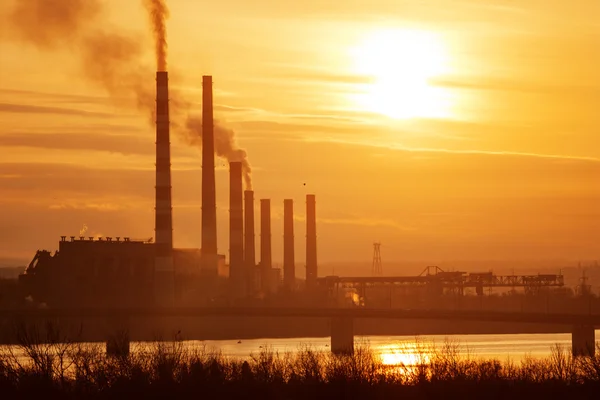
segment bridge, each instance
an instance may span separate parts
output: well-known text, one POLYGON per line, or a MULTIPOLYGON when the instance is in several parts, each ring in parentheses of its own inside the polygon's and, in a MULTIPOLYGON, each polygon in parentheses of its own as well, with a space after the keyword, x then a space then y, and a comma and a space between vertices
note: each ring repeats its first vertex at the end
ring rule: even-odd
POLYGON ((354 337, 353 320, 358 318, 369 319, 441 320, 547 324, 567 326, 572 335, 572 355, 595 355, 595 328, 600 326, 600 314, 519 313, 511 312, 456 310, 431 310, 356 308, 311 308, 289 307, 145 307, 143 308, 101 308, 27 309, 0 309, 0 318, 8 320, 46 320, 60 318, 77 318, 88 317, 122 321, 132 317, 191 317, 214 316, 327 318, 331 320, 331 350, 335 353, 353 353, 354 337))

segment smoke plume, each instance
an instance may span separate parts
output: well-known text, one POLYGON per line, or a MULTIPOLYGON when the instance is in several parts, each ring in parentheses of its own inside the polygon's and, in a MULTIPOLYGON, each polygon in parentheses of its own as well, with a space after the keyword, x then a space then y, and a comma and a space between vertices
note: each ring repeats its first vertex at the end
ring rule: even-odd
POLYGON ((167 71, 167 51, 166 28, 166 20, 169 16, 168 8, 167 8, 165 0, 144 0, 145 7, 149 13, 154 33, 156 50, 157 66, 158 71, 167 71))
POLYGON ((87 224, 84 223, 82 227, 79 231, 79 235, 83 237, 88 230, 88 228, 87 224))
POLYGON ((50 51, 64 49, 70 50, 79 61, 83 75, 88 79, 106 90, 111 97, 121 106, 124 96, 134 97, 138 107, 150 112, 154 106, 153 87, 147 84, 148 76, 152 76, 152 68, 143 66, 141 41, 135 35, 104 29, 108 24, 104 19, 103 3, 97 0, 17 0, 9 16, 9 33, 19 40, 43 50, 50 51))
MULTIPOLYGON (((166 71, 167 61, 166 19, 170 16, 165 0, 144 0, 144 4, 149 14, 154 36, 158 71, 166 71)), ((184 137, 187 143, 200 148, 202 144, 202 120, 190 115, 191 104, 178 93, 171 88, 169 93, 171 114, 178 116, 187 115, 185 126, 181 126, 176 121, 173 125, 174 130, 184 137)), ((236 143, 234 131, 223 126, 216 121, 214 125, 215 154, 230 161, 241 161, 243 165, 244 177, 247 189, 251 189, 251 168, 247 158, 247 154, 245 150, 239 148, 236 143)))
MULTIPOLYGON (((252 190, 251 173, 251 167, 248 161, 246 151, 238 147, 236 141, 234 131, 221 125, 216 120, 214 126, 215 150, 215 154, 220 157, 224 158, 230 162, 242 162, 242 167, 246 188, 248 190, 252 190)), ((187 118, 186 129, 186 140, 190 145, 201 147, 202 143, 202 122, 201 118, 191 116, 187 118)))
POLYGON ((9 16, 11 25, 11 32, 18 38, 42 48, 53 49, 78 42, 87 25, 99 16, 101 10, 101 6, 98 0, 18 0, 9 16))
MULTIPOLYGON (((83 74, 87 79, 104 89, 117 104, 121 105, 124 96, 134 97, 137 107, 149 115, 149 120, 154 125, 155 101, 154 71, 152 67, 144 64, 143 58, 145 51, 141 38, 129 32, 119 31, 115 28, 106 29, 109 24, 105 17, 105 2, 98 0, 15 0, 8 22, 9 33, 17 39, 43 50, 50 51, 65 49, 70 50, 80 63, 83 74)), ((192 102, 172 87, 169 89, 170 103, 170 115, 172 130, 190 145, 201 147, 201 120, 191 115, 192 102)), ((167 63, 166 18, 170 15, 165 0, 142 0, 145 9, 149 14, 154 39, 157 67, 159 71, 166 71, 167 63)), ((237 147, 234 131, 215 122, 215 152, 217 156, 225 158, 229 161, 243 161, 247 189, 251 187, 251 170, 245 150, 237 147)))

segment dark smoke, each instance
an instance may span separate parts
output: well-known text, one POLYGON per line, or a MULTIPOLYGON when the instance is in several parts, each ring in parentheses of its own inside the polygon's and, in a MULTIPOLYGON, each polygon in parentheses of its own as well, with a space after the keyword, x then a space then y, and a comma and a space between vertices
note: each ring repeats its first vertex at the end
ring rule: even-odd
POLYGON ((85 74, 89 79, 103 87, 113 99, 120 99, 124 93, 131 93, 136 101, 136 106, 149 114, 151 124, 155 120, 154 115, 155 95, 152 86, 148 85, 147 76, 153 76, 151 68, 142 66, 140 61, 142 54, 140 46, 130 37, 115 33, 96 33, 85 38, 82 42, 81 61, 85 74), (103 58, 99 61, 98 54, 103 58))
POLYGON ((74 53, 80 62, 83 75, 88 79, 106 90, 112 98, 120 102, 123 97, 129 95, 135 97, 138 107, 151 113, 154 107, 153 87, 148 85, 148 76, 153 76, 152 68, 143 66, 141 59, 143 54, 140 40, 133 35, 122 32, 116 32, 113 28, 110 32, 101 28, 107 25, 103 18, 104 10, 100 1, 96 0, 16 0, 8 21, 11 35, 42 50, 56 50, 65 48, 74 53))
MULTIPOLYGON (((226 159, 230 162, 242 162, 243 173, 246 187, 247 190, 252 190, 251 173, 251 167, 248 161, 246 151, 238 147, 235 138, 235 132, 231 129, 225 127, 215 121, 214 127, 215 149, 215 155, 226 159)), ((189 116, 187 120, 186 127, 187 134, 186 139, 189 144, 196 146, 201 147, 202 143, 202 122, 201 118, 189 116)))
MULTIPOLYGON (((113 100, 120 102, 123 97, 128 94, 134 97, 138 108, 148 113, 150 121, 154 124, 155 97, 154 74, 153 68, 143 64, 144 46, 139 37, 126 32, 105 28, 109 25, 104 16, 103 2, 99 0, 15 0, 8 20, 9 34, 22 41, 43 50, 68 49, 79 59, 84 76, 107 91, 113 100)), ((174 132, 190 144, 201 148, 201 120, 189 115, 192 103, 171 87, 170 92, 170 106, 172 127, 174 132)), ((158 70, 166 70, 167 63, 166 20, 170 16, 165 0, 142 0, 145 8, 149 14, 154 36, 156 57, 158 70)), ((245 150, 237 148, 234 131, 215 122, 215 154, 230 161, 243 161, 247 189, 251 188, 250 167, 245 150)))
POLYGON ((155 38, 157 65, 158 71, 167 71, 167 51, 166 28, 166 20, 169 16, 168 9, 165 0, 144 0, 145 6, 150 15, 152 25, 155 38))
MULTIPOLYGON (((165 0, 143 0, 149 14, 154 35, 158 70, 161 71, 166 71, 167 62, 166 57, 167 51, 166 28, 166 20, 169 16, 169 12, 165 0)), ((243 165, 244 177, 247 189, 251 189, 251 168, 247 158, 247 154, 245 150, 239 148, 236 143, 234 131, 223 126, 215 121, 214 129, 215 147, 215 154, 230 161, 241 161, 243 165)), ((170 88, 170 107, 172 115, 187 115, 185 126, 180 126, 176 122, 172 125, 175 131, 183 135, 186 142, 194 146, 202 147, 202 120, 189 114, 191 104, 180 96, 182 95, 170 88)))
MULTIPOLYGON (((144 0, 145 6, 149 14, 154 35, 158 70, 165 71, 167 63, 166 58, 167 51, 166 30, 166 20, 169 16, 169 12, 165 0, 144 0)), ((241 161, 243 165, 244 176, 247 189, 251 189, 251 168, 247 158, 247 154, 245 150, 239 148, 236 143, 234 131, 224 127, 215 121, 214 129, 215 147, 215 154, 230 161, 241 161)), ((181 115, 187 115, 185 126, 180 126, 176 121, 173 125, 174 130, 183 135, 186 142, 197 147, 201 147, 202 143, 202 120, 188 114, 192 105, 179 94, 171 88, 170 91, 170 108, 172 116, 181 115)), ((179 118, 171 118, 177 120, 179 118)))
POLYGON ((96 0, 15 0, 16 4, 10 14, 11 32, 18 38, 42 48, 55 48, 64 46, 78 41, 82 33, 91 22, 97 18, 101 10, 100 3, 96 0))

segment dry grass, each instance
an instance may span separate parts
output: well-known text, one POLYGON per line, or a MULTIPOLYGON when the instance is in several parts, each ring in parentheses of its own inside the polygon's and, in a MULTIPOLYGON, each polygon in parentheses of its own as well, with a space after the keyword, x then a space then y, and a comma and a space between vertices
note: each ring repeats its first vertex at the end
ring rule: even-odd
POLYGON ((417 350, 419 362, 414 365, 387 366, 365 345, 358 346, 353 356, 334 356, 305 346, 296 353, 280 354, 267 347, 245 361, 228 358, 217 352, 208 351, 204 348, 190 350, 179 340, 134 347, 128 356, 107 357, 102 346, 70 342, 49 328, 50 335, 42 340, 36 331, 23 331, 18 351, 6 351, 0 355, 0 398, 7 398, 90 398, 129 398, 135 392, 135 397, 204 398, 316 399, 409 398, 447 398, 461 396, 498 399, 503 398, 585 398, 600 393, 600 345, 595 357, 573 358, 567 350, 555 346, 550 357, 542 360, 526 359, 519 364, 474 358, 456 343, 447 342, 440 349, 419 343, 417 350))

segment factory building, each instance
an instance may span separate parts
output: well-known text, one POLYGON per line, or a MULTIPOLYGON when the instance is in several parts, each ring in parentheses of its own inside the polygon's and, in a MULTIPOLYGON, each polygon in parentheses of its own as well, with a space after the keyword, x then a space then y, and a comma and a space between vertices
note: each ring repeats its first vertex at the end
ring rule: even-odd
MULTIPOLYGON (((128 238, 67 238, 62 236, 55 254, 43 250, 38 251, 24 273, 19 278, 23 293, 31 297, 34 301, 46 303, 50 306, 86 306, 137 307, 156 303, 155 289, 163 275, 155 274, 155 255, 157 251, 157 244, 144 240, 132 240, 128 238)), ((199 249, 174 249, 172 253, 174 301, 181 302, 187 298, 195 297, 195 303, 199 303, 204 299, 194 295, 191 286, 192 282, 200 280, 216 282, 226 280, 229 275, 224 256, 220 256, 217 270, 208 272, 200 269, 201 254, 199 249)))

